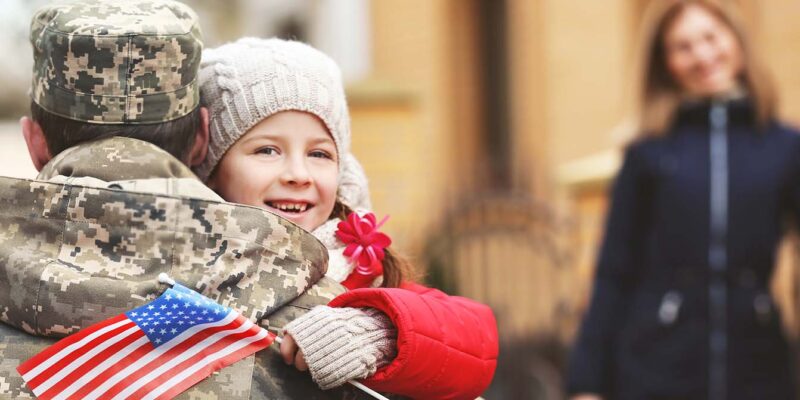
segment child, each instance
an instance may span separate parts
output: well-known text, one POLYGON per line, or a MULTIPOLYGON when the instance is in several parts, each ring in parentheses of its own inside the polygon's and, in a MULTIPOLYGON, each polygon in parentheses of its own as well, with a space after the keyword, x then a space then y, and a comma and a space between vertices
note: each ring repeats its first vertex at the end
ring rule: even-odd
POLYGON ((290 220, 314 234, 328 247, 330 255, 327 275, 351 289, 325 306, 319 306, 285 326, 286 337, 280 349, 285 361, 302 370, 308 368, 314 380, 324 390, 354 379, 361 379, 373 389, 418 398, 475 398, 486 389, 493 375, 498 351, 496 324, 491 310, 483 305, 408 282, 409 267, 389 249, 390 239, 378 231, 381 225, 371 214, 366 178, 358 162, 349 151, 350 137, 349 117, 339 69, 329 57, 302 43, 275 39, 266 40, 247 38, 205 52, 200 73, 202 103, 210 108, 210 142, 207 160, 195 172, 227 201, 263 207, 290 220))

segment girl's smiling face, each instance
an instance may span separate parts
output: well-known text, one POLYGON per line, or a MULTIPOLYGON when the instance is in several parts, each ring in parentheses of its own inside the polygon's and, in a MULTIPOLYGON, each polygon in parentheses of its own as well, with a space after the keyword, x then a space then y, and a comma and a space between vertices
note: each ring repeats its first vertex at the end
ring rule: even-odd
POLYGON ((293 222, 310 232, 323 224, 329 217, 335 204, 338 179, 338 158, 336 146, 324 123, 312 114, 299 111, 284 111, 273 115, 261 121, 242 136, 225 154, 207 184, 227 201, 265 208, 293 222))

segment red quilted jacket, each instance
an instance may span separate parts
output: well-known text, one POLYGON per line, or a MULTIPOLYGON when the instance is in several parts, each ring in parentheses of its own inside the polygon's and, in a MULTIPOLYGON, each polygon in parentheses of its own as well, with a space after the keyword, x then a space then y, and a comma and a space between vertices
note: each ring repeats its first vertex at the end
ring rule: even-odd
POLYGON ((398 330, 397 357, 388 365, 380 369, 363 383, 376 390, 403 395, 418 399, 475 399, 490 385, 495 370, 498 351, 498 339, 497 326, 493 313, 489 307, 462 297, 449 296, 440 291, 415 284, 405 284, 400 288, 370 288, 356 289, 339 296, 329 304, 334 307, 372 307, 380 310, 389 316, 398 330))

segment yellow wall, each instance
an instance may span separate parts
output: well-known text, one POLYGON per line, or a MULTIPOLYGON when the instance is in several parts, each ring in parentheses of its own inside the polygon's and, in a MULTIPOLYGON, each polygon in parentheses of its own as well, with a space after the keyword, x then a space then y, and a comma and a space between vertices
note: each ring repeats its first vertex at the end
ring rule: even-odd
POLYGON ((765 62, 775 79, 776 86, 782 106, 781 113, 783 118, 796 125, 800 125, 800 59, 800 32, 797 22, 800 18, 800 2, 789 0, 783 0, 761 1, 749 0, 750 5, 754 12, 753 18, 755 27, 756 49, 763 57, 765 62))
POLYGON ((549 129, 548 134, 552 143, 551 151, 553 162, 560 163, 591 154, 613 143, 610 133, 626 114, 626 89, 631 76, 630 57, 633 38, 630 1, 622 0, 591 1, 569 0, 544 0, 546 36, 547 40, 544 50, 547 55, 548 108, 547 119, 549 129))
POLYGON ((470 37, 474 35, 468 4, 459 7, 460 2, 446 1, 410 0, 406 1, 377 1, 370 3, 372 15, 373 70, 370 78, 348 88, 353 128, 353 152, 362 162, 370 181, 374 209, 380 214, 390 214, 392 218, 386 227, 401 249, 414 255, 421 250, 425 236, 438 222, 445 203, 458 195, 461 175, 458 169, 470 161, 463 156, 473 151, 476 132, 480 127, 480 115, 474 111, 480 88, 474 86, 472 77, 479 66, 470 37))

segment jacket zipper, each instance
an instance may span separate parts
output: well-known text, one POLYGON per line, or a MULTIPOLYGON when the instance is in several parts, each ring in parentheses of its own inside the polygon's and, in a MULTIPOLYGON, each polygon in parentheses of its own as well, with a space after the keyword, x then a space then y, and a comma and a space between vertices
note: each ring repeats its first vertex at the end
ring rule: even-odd
POLYGON ((727 267, 728 191, 728 138, 727 134, 728 112, 724 103, 714 101, 711 106, 709 116, 711 129, 710 137, 710 239, 708 256, 710 277, 708 290, 709 302, 709 400, 724 400, 727 396, 727 288, 725 278, 727 267))

